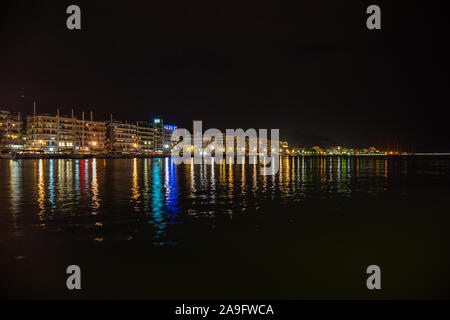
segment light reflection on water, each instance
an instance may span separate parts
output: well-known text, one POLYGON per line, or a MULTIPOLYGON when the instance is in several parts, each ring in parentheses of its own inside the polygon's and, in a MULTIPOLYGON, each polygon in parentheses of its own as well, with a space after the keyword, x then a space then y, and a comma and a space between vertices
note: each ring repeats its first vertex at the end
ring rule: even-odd
POLYGON ((38 191, 38 195, 39 195, 37 200, 39 204, 39 210, 40 208, 39 215, 41 220, 43 220, 43 216, 45 213, 45 187, 44 178, 43 159, 39 160, 39 174, 38 191))
POLYGON ((179 243, 180 226, 187 220, 205 219, 211 223, 219 216, 230 219, 234 216, 257 212, 266 208, 267 204, 284 204, 297 203, 307 199, 319 199, 350 198, 360 194, 381 194, 397 188, 396 181, 423 176, 438 177, 449 174, 449 159, 414 161, 397 158, 322 157, 314 158, 281 158, 279 174, 265 177, 259 173, 260 166, 256 164, 210 164, 194 164, 193 160, 187 164, 177 165, 169 158, 142 159, 40 160, 5 160, 0 162, 0 176, 3 182, 0 186, 0 203, 3 215, 2 225, 17 237, 23 236, 22 229, 32 225, 51 232, 71 232, 66 238, 85 240, 128 240, 148 236, 154 245, 173 245, 179 243))

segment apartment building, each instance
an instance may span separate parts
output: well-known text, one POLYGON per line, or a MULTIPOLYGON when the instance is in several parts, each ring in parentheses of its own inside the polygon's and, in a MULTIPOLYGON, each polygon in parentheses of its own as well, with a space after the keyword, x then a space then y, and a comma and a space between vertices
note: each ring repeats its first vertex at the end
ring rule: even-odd
POLYGON ((0 108, 0 146, 10 148, 20 148, 23 144, 23 122, 20 113, 11 113, 10 111, 2 110, 0 108))
POLYGON ((173 147, 178 143, 178 141, 172 142, 171 139, 172 134, 177 128, 177 126, 173 125, 164 125, 164 135, 163 148, 164 152, 170 152, 173 147))
POLYGON ((117 121, 111 122, 108 123, 107 131, 108 141, 108 150, 115 152, 137 152, 139 145, 137 127, 137 123, 132 123, 117 121))
POLYGON ((165 133, 163 120, 159 118, 155 118, 154 120, 153 118, 153 130, 154 128, 153 137, 153 142, 154 152, 158 153, 162 153, 164 149, 164 147, 165 133))
POLYGON ((108 150, 115 152, 129 152, 152 153, 161 153, 164 145, 164 139, 165 135, 161 119, 155 119, 152 123, 141 121, 133 122, 111 121, 108 124, 108 130, 107 134, 108 140, 108 150))
POLYGON ((91 113, 90 119, 86 120, 83 112, 81 119, 74 116, 60 116, 58 111, 56 116, 45 114, 36 115, 27 117, 26 126, 27 146, 49 152, 62 151, 104 151, 106 147, 106 122, 94 121, 91 113))

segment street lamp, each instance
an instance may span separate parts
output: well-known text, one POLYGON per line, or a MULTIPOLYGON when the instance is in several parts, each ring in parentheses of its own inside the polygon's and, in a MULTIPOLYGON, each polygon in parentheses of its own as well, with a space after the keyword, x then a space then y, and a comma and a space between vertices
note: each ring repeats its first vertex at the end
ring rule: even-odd
POLYGON ((88 143, 91 145, 91 154, 95 153, 94 152, 94 148, 98 145, 97 141, 92 141, 88 143))
POLYGON ((38 141, 40 145, 40 149, 43 150, 43 147, 45 143, 42 139, 38 141))

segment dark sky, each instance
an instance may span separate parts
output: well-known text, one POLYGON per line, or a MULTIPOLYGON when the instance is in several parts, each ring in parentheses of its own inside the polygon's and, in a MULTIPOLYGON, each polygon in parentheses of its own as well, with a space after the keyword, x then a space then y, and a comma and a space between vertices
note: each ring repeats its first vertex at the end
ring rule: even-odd
POLYGON ((37 100, 39 112, 54 113, 58 106, 68 115, 73 106, 77 112, 93 110, 96 119, 108 119, 111 111, 116 119, 145 120, 159 114, 168 122, 190 127, 192 119, 203 120, 206 127, 229 128, 280 128, 281 137, 288 137, 292 143, 314 143, 320 138, 331 143, 353 146, 374 145, 384 148, 398 144, 405 149, 415 146, 416 150, 449 150, 447 109, 449 105, 449 52, 446 48, 448 12, 439 1, 235 1, 84 1, 39 1, 1 0, 0 5, 0 106, 28 114, 32 113, 32 101, 37 100), (66 7, 71 4, 80 5, 82 13, 82 31, 71 31, 66 28, 66 7), (366 28, 366 9, 369 4, 378 4, 382 10, 382 30, 371 31, 366 28))

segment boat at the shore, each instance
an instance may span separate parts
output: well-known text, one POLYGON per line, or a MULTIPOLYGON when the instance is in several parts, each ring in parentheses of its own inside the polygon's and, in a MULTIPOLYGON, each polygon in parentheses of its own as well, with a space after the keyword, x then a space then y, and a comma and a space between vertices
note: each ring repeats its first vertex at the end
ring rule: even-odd
POLYGON ((16 152, 7 150, 2 150, 0 153, 0 159, 17 159, 18 155, 16 152))

